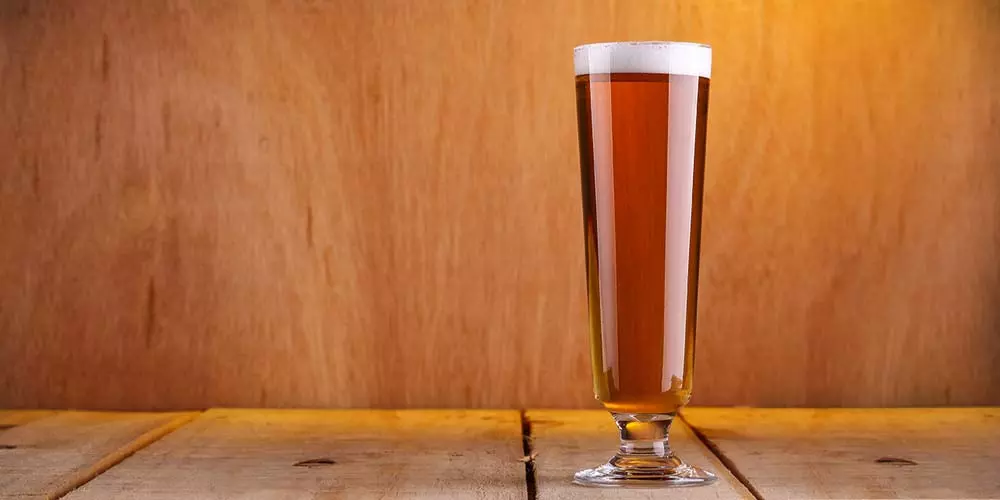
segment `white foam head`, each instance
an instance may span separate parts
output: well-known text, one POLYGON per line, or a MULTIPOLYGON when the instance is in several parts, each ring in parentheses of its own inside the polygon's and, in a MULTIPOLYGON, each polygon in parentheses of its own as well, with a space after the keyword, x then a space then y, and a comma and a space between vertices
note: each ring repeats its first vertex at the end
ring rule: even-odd
POLYGON ((574 49, 575 75, 618 73, 645 73, 686 75, 710 78, 711 72, 711 46, 687 42, 637 41, 588 44, 579 46, 574 49))

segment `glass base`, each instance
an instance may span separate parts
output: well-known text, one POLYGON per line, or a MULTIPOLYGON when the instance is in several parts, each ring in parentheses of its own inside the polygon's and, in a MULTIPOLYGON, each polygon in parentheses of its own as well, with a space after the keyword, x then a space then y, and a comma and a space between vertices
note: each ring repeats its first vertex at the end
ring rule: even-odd
POLYGON ((615 458, 608 463, 595 468, 582 470, 574 475, 574 483, 582 486, 599 487, 643 487, 648 488, 697 486, 710 484, 716 481, 717 477, 711 472, 685 464, 673 456, 673 463, 635 465, 626 467, 614 464, 615 458))
POLYGON ((713 473, 684 463, 669 450, 668 431, 675 414, 642 414, 612 413, 620 432, 621 443, 617 454, 605 464, 597 467, 576 472, 573 483, 584 486, 605 487, 683 487, 705 485, 715 482, 717 478, 713 473))

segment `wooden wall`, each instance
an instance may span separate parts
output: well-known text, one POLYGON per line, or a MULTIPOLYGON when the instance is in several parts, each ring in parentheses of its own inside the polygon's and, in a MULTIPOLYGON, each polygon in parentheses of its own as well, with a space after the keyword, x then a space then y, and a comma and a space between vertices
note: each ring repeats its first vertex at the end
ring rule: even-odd
POLYGON ((577 43, 614 39, 691 39, 714 45, 696 403, 751 405, 881 405, 1000 404, 1000 2, 993 0, 472 1, 0 0, 0 407, 187 408, 211 406, 450 407, 593 407, 588 363, 571 49, 577 43))

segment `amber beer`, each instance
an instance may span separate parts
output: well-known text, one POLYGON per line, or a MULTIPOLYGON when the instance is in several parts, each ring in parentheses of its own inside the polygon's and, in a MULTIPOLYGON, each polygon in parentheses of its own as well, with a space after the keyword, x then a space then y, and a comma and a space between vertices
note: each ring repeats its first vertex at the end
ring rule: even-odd
POLYGON ((576 84, 592 359, 596 397, 612 412, 634 414, 671 414, 687 403, 691 395, 696 319, 706 124, 712 49, 696 44, 617 43, 582 47, 575 52, 576 84))

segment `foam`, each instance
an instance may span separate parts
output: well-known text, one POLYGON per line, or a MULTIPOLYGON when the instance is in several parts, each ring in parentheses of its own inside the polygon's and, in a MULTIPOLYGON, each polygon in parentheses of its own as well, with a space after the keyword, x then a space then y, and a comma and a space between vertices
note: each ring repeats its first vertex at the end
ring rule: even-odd
POLYGON ((588 44, 579 46, 574 49, 575 75, 618 73, 645 73, 687 75, 711 78, 711 46, 685 42, 639 41, 588 44))

